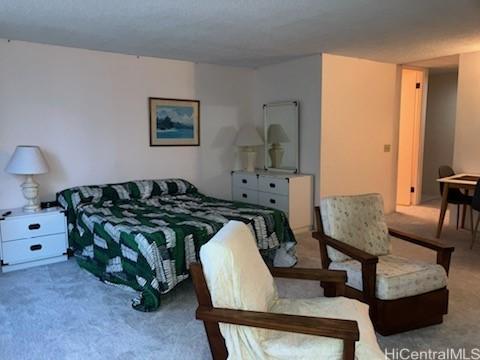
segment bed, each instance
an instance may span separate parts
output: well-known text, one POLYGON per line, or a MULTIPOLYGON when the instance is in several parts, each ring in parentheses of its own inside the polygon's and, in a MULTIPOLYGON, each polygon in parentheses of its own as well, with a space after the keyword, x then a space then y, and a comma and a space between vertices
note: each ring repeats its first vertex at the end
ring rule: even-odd
POLYGON ((278 265, 292 265, 296 262, 295 251, 296 242, 285 214, 279 210, 209 197, 200 193, 195 186, 183 179, 164 179, 135 181, 114 184, 83 186, 63 190, 57 194, 57 200, 66 211, 69 235, 69 244, 80 266, 107 283, 125 285, 137 291, 138 296, 132 300, 132 306, 139 311, 153 311, 159 308, 161 297, 189 276, 189 264, 197 259, 200 247, 205 243, 230 220, 238 220, 247 224, 255 236, 258 248, 267 263, 278 265))

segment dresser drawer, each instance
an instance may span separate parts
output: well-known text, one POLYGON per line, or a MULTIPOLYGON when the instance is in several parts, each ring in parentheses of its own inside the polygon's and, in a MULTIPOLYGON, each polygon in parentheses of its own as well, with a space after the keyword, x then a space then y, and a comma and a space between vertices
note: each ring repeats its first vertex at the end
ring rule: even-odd
POLYGON ((233 185, 234 189, 239 187, 248 189, 257 190, 258 188, 258 178, 256 174, 234 173, 233 176, 233 185))
POLYGON ((258 192, 254 190, 251 190, 237 187, 233 189, 233 200, 235 201, 249 203, 254 204, 258 204, 258 192))
POLYGON ((9 265, 21 263, 63 255, 66 251, 65 233, 59 234, 39 237, 5 242, 2 244, 3 248, 3 261, 9 265))
POLYGON ((1 233, 3 242, 40 236, 56 234, 65 232, 65 218, 63 213, 54 213, 49 215, 33 217, 19 217, 5 220, 1 222, 1 233))
POLYGON ((279 194, 287 196, 288 195, 289 183, 286 178, 277 178, 266 176, 260 176, 258 182, 259 191, 279 194))
POLYGON ((289 201, 288 196, 285 196, 276 194, 261 192, 259 192, 258 198, 259 196, 258 204, 262 206, 274 208, 283 211, 287 214, 288 214, 289 210, 289 201))

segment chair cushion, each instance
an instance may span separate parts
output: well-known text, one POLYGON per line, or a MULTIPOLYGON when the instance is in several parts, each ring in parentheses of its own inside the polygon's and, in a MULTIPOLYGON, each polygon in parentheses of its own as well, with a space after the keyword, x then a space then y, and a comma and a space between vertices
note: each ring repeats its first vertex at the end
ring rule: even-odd
MULTIPOLYGON (((369 317, 368 306, 358 301, 341 297, 331 298, 293 299, 280 299, 271 307, 270 312, 321 317, 354 320, 358 322, 360 333, 360 340, 356 344, 356 359, 372 360, 379 359, 385 360, 385 356, 379 347, 374 330, 369 317)), ((343 344, 342 340, 324 337, 274 331, 268 331, 262 344, 263 349, 270 359, 342 359, 343 349, 343 344)))
MULTIPOLYGON (((277 293, 273 278, 271 274, 260 255, 253 236, 248 226, 241 222, 235 221, 230 221, 207 243, 200 248, 200 257, 205 278, 211 295, 212 303, 215 307, 266 312, 277 297, 277 293)), ((227 347, 230 359, 264 359, 264 353, 260 343, 264 336, 266 330, 257 328, 220 323, 219 327, 227 347)))
MULTIPOLYGON (((422 294, 442 288, 447 285, 447 275, 445 270, 441 265, 422 262, 391 255, 379 256, 379 261, 377 265, 376 298, 384 300, 392 300, 422 294)), ((349 260, 341 262, 332 262, 329 267, 330 269, 347 271, 348 280, 346 284, 362 292, 363 288, 361 266, 360 262, 353 260, 349 260)))
MULTIPOLYGON (((337 240, 348 244, 356 248, 377 256, 390 254, 390 239, 387 225, 385 221, 383 200, 380 194, 362 194, 364 195, 344 196, 335 196, 323 198, 320 203, 322 216, 322 221, 325 234, 337 240)), ((351 259, 348 256, 330 247, 327 247, 329 258, 333 261, 343 261, 351 259)))
POLYGON ((235 309, 258 311, 267 311, 270 305, 277 297, 277 293, 273 278, 258 250, 255 239, 250 228, 242 222, 236 221, 229 221, 212 239, 200 248, 200 257, 207 284, 211 294, 213 306, 235 309))

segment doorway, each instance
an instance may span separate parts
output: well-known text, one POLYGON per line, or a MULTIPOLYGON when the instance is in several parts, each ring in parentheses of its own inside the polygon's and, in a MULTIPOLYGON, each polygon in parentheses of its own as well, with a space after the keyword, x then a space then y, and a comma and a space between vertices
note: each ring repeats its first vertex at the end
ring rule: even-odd
POLYGON ((438 69, 430 69, 428 77, 428 89, 425 128, 423 159, 422 194, 422 202, 439 199, 441 196, 438 182, 436 181, 439 175, 439 167, 445 165, 453 167, 454 157, 454 149, 456 118, 457 87, 458 81, 458 68, 440 68, 438 69))
POLYGON ((425 117, 425 103, 427 80, 427 70, 410 68, 402 68, 402 74, 401 87, 400 110, 399 133, 397 176, 397 205, 409 206, 418 204, 421 200, 423 148, 423 137, 425 117))

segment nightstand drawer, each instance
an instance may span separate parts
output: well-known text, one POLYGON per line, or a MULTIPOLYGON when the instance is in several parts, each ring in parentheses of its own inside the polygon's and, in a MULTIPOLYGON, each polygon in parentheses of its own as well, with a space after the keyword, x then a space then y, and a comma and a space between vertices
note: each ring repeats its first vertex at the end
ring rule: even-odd
POLYGON ((258 187, 258 179, 256 174, 234 173, 233 176, 233 185, 236 189, 238 187, 256 190, 258 187))
POLYGON ((258 203, 258 192, 256 191, 240 188, 234 188, 233 191, 233 200, 235 201, 256 204, 258 203))
POLYGON ((288 215, 289 209, 289 200, 287 196, 280 195, 269 193, 259 192, 259 205, 261 205, 267 207, 274 208, 280 210, 284 212, 288 215))
POLYGON ((10 265, 48 258, 63 255, 66 251, 65 233, 53 235, 12 241, 3 243, 3 262, 10 265))
POLYGON ((33 217, 23 217, 7 219, 1 222, 1 229, 2 241, 5 243, 14 240, 23 239, 40 236, 56 234, 65 232, 65 218, 63 213, 57 213, 33 217))
POLYGON ((289 184, 288 180, 285 178, 276 178, 268 176, 259 176, 259 191, 279 194, 283 195, 288 196, 289 184))

